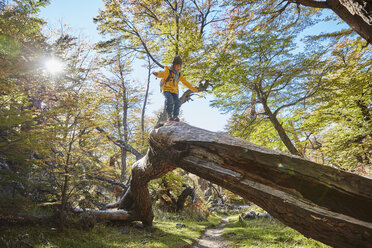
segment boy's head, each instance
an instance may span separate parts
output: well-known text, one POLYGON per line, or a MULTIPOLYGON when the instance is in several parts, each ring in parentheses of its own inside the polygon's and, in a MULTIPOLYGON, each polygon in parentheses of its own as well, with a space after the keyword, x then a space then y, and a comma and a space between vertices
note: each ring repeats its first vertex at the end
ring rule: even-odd
POLYGON ((175 56, 173 60, 172 64, 174 68, 174 69, 179 70, 181 68, 182 64, 182 60, 180 56, 175 56))

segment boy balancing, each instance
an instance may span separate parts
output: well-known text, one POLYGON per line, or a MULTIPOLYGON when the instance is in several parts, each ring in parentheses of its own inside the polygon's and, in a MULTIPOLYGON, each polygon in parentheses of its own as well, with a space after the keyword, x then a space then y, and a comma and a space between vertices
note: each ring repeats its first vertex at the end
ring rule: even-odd
POLYGON ((195 88, 185 79, 180 71, 182 64, 182 60, 180 56, 175 56, 172 63, 171 67, 165 66, 164 71, 158 72, 152 72, 157 77, 162 78, 161 83, 161 88, 165 97, 165 107, 168 117, 168 121, 179 121, 178 117, 181 104, 178 94, 178 82, 180 81, 192 91, 197 92, 199 91, 195 88))

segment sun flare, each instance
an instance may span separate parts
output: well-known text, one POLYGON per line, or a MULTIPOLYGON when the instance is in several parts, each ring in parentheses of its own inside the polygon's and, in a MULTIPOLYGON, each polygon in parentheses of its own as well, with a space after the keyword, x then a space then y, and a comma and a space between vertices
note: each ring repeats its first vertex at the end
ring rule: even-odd
POLYGON ((64 63, 59 60, 55 58, 51 58, 45 61, 45 67, 48 72, 52 74, 56 74, 61 73, 64 69, 64 63))

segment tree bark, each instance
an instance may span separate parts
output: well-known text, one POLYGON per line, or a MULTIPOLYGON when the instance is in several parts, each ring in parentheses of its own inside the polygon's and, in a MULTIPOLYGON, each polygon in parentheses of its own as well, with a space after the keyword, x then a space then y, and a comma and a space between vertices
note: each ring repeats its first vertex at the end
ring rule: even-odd
MULTIPOLYGON (((126 143, 128 143, 128 111, 129 107, 127 93, 127 89, 125 81, 124 70, 122 62, 122 57, 120 47, 118 49, 118 53, 117 55, 118 59, 117 63, 120 77, 122 100, 122 120, 123 132, 122 135, 120 130, 121 128, 119 124, 118 126, 118 132, 121 137, 120 138, 126 143)), ((127 149, 123 148, 121 148, 121 180, 124 181, 126 180, 127 158, 127 149)))

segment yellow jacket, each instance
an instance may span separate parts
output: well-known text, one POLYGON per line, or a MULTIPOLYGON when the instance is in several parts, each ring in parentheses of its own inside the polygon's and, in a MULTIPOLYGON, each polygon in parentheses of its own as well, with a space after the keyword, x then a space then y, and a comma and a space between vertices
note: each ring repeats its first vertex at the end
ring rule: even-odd
MULTIPOLYGON (((178 93, 178 82, 174 82, 173 77, 172 77, 166 82, 164 81, 168 78, 170 71, 170 67, 166 66, 165 65, 165 70, 157 73, 156 76, 156 77, 164 79, 163 80, 163 82, 165 82, 162 86, 162 90, 165 91, 167 91, 173 93, 178 93)), ((198 90, 191 85, 183 76, 181 72, 179 80, 186 86, 191 90, 194 92, 198 92, 198 90)))

